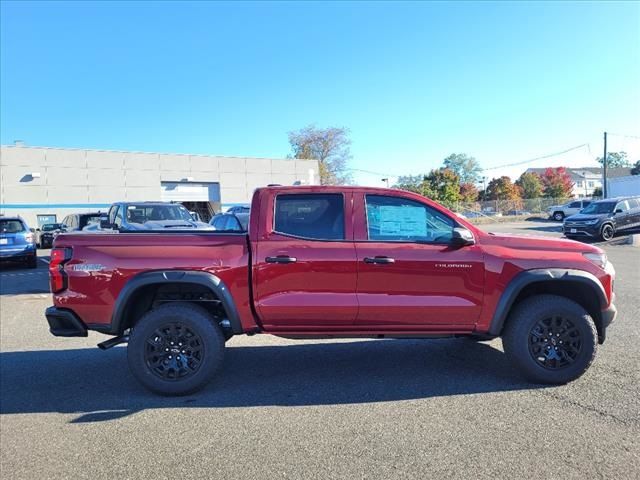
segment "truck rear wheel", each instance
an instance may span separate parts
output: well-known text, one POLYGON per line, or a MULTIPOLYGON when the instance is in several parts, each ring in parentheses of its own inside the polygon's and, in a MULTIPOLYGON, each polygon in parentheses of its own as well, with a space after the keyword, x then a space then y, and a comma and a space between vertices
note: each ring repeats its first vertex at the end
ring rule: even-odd
POLYGON ((181 303, 163 305, 146 313, 132 329, 128 346, 128 361, 131 372, 147 389, 162 395, 186 395, 199 390, 209 383, 222 364, 224 355, 224 337, 218 326, 214 324, 208 312, 199 306, 181 303))
POLYGON ((510 315, 503 332, 503 345, 505 353, 512 362, 517 365, 526 378, 536 383, 563 384, 579 378, 589 367, 594 360, 597 349, 597 331, 593 320, 582 306, 567 298, 553 295, 538 295, 522 301, 510 315))

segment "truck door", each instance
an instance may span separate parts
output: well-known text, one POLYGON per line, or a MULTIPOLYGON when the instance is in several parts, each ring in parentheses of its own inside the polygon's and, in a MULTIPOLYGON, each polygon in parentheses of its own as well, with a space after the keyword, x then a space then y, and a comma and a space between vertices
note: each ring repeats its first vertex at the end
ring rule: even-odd
POLYGON ((356 259, 351 221, 351 193, 324 193, 280 193, 275 196, 269 196, 269 205, 261 211, 267 218, 260 220, 261 226, 266 223, 266 229, 260 236, 257 242, 254 264, 254 287, 256 308, 264 327, 272 329, 295 329, 350 326, 354 324, 357 312, 356 285, 356 259))
POLYGON ((484 267, 480 246, 474 245, 457 248, 451 246, 450 242, 456 221, 433 207, 406 197, 387 195, 356 194, 354 201, 355 240, 358 269, 357 286, 359 309, 356 325, 364 327, 389 327, 437 329, 439 325, 450 327, 460 324, 462 330, 474 324, 479 316, 483 299, 484 267))

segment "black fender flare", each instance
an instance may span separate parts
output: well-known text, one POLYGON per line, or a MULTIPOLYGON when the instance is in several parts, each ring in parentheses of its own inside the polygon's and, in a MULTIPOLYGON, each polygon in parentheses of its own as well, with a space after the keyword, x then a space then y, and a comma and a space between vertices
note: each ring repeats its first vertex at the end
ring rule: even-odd
POLYGON ((492 319, 488 333, 492 336, 499 336, 513 304, 519 293, 526 287, 534 283, 551 281, 558 282, 577 282, 589 287, 598 300, 601 310, 607 307, 608 301, 603 287, 599 280, 592 274, 585 271, 573 269, 534 269, 521 272, 514 277, 508 284, 503 292, 497 305, 492 319))
POLYGON ((219 277, 207 272, 197 271, 169 270, 166 271, 155 271, 139 273, 129 280, 121 290, 114 305, 111 322, 111 334, 121 334, 125 318, 125 311, 129 303, 140 288, 155 284, 159 285, 175 283, 186 283, 197 284, 209 289, 219 298, 226 313, 234 334, 244 333, 237 309, 229 290, 225 284, 219 277))

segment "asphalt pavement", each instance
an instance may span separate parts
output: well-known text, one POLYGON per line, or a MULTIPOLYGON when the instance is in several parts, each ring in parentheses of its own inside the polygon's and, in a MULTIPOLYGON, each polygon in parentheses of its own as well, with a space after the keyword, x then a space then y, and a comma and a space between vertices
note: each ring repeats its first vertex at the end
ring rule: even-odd
MULTIPOLYGON (((463 339, 439 340, 389 340, 291 341, 268 336, 236 337, 229 341, 223 373, 202 392, 183 398, 163 398, 147 393, 128 372, 125 346, 102 352, 94 346, 106 337, 92 332, 88 338, 63 339, 50 336, 43 312, 50 303, 46 265, 42 260, 37 270, 4 267, 0 272, 0 477, 10 479, 124 478, 307 479, 352 478, 534 478, 539 479, 638 478, 640 470, 640 377, 639 322, 640 248, 603 244, 617 271, 617 303, 620 313, 590 370, 581 379, 562 387, 542 387, 524 382, 503 356, 500 340, 478 343, 463 339)), ((521 223, 485 226, 489 230, 559 235, 552 224, 521 223)))

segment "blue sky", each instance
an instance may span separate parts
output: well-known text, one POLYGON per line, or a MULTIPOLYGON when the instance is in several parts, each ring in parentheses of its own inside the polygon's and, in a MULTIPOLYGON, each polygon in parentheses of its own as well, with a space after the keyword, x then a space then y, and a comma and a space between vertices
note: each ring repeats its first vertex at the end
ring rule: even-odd
MULTIPOLYGON (((30 145, 271 157, 284 157, 289 151, 286 132, 311 124, 349 127, 353 142, 351 167, 392 175, 424 172, 439 165, 447 154, 461 151, 475 156, 486 169, 589 143, 572 153, 526 166, 589 165, 602 150, 602 131, 640 136, 640 2, 536 3, 383 3, 247 3, 163 2, 46 3, 1 2, 0 142, 7 145, 20 138, 30 145)), ((611 136, 611 150, 624 149, 640 159, 639 139, 611 136)), ((380 175, 354 172, 358 183, 380 185, 380 175)), ((487 170, 487 175, 517 174, 525 167, 487 170)))

